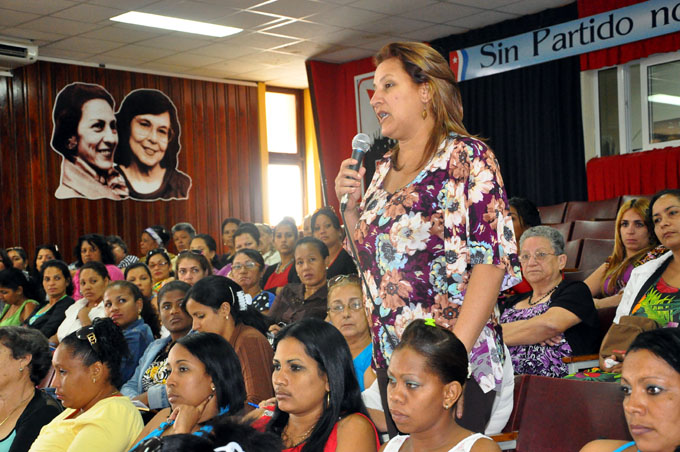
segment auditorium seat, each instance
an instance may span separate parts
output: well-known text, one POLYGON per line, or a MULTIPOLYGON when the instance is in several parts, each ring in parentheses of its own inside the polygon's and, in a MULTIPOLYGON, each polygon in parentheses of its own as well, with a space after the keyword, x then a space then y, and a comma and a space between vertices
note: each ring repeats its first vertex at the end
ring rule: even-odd
MULTIPOLYGON (((585 281, 597 268, 588 268, 590 269, 571 271, 565 271, 564 276, 564 281, 585 281)), ((571 267, 566 267, 569 268, 571 267)))
MULTIPOLYGON (((581 370, 599 366, 599 353, 595 353, 595 354, 567 357, 562 358, 562 361, 568 365, 568 373, 571 374, 581 370)), ((597 310, 598 314, 598 342, 601 344, 604 338, 612 324, 617 310, 617 306, 613 306, 609 307, 603 308, 597 310)))
POLYGON ((579 269, 587 269, 599 267, 611 254, 613 250, 615 241, 614 240, 600 239, 593 239, 587 238, 583 240, 583 244, 581 250, 578 266, 579 269))
POLYGON ((606 200, 598 201, 570 201, 567 205, 564 222, 580 220, 615 220, 620 201, 620 196, 606 200))
POLYGON ((561 233, 563 237, 565 242, 571 240, 572 231, 573 225, 573 221, 568 223, 546 224, 545 225, 553 228, 557 230, 561 233))
POLYGON ((565 253, 567 256, 567 260, 565 270, 572 270, 574 271, 579 268, 579 264, 583 240, 573 240, 565 243, 565 253))
POLYGON ((573 222, 573 231, 572 229, 570 240, 575 240, 584 238, 603 239, 615 239, 615 220, 595 221, 587 221, 579 220, 573 222))
POLYGON ((553 224, 562 223, 566 209, 567 203, 563 202, 558 204, 538 207, 539 212, 542 224, 553 224))
POLYGON ((623 195, 621 198, 620 206, 632 199, 646 199, 651 202, 652 195, 623 195))

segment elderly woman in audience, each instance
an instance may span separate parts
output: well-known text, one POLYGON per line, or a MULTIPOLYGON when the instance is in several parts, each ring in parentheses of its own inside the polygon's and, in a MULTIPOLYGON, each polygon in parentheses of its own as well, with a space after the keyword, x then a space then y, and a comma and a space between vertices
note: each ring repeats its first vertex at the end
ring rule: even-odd
POLYGON ((327 246, 329 253, 327 277, 331 278, 337 275, 356 274, 357 269, 350 255, 343 247, 343 243, 344 233, 337 216, 331 207, 323 207, 314 213, 311 219, 311 225, 314 237, 320 240, 327 246))
POLYGON ((56 372, 53 384, 56 391, 56 396, 67 409, 44 427, 30 449, 31 452, 87 451, 108 452, 123 452, 129 450, 143 427, 142 417, 129 399, 120 395, 118 389, 122 383, 120 368, 122 360, 128 350, 123 334, 111 319, 103 318, 66 336, 55 351, 52 362, 56 372))
POLYGON ((151 329, 142 318, 143 296, 137 286, 127 281, 117 281, 109 284, 104 294, 103 301, 106 317, 110 317, 123 332, 130 353, 122 360, 121 367, 122 382, 126 382, 133 374, 142 355, 154 339, 151 329))
POLYGON ((12 263, 13 267, 23 271, 27 271, 28 267, 28 257, 26 251, 22 247, 17 246, 11 247, 6 250, 9 257, 12 263))
POLYGON ((65 317, 57 331, 57 340, 51 339, 54 342, 62 341, 66 336, 79 329, 91 325, 94 319, 106 317, 104 307, 102 301, 105 290, 110 281, 106 267, 100 262, 92 261, 83 265, 80 270, 81 276, 80 281, 81 291, 83 298, 79 299, 65 311, 65 317))
POLYGON ((369 387, 375 379, 375 374, 371 368, 372 354, 372 344, 369 326, 364 305, 360 278, 355 275, 339 275, 328 280, 328 319, 341 333, 348 343, 352 355, 355 372, 361 391, 369 387))
POLYGON ((114 257, 110 247, 104 236, 99 234, 88 234, 79 237, 76 246, 74 250, 74 254, 77 258, 76 266, 78 269, 73 277, 74 289, 74 297, 76 300, 81 298, 80 286, 80 270, 83 265, 89 262, 99 262, 105 265, 110 280, 124 280, 123 272, 116 266, 114 257))
POLYGON ((221 415, 232 416, 243 412, 246 392, 238 358, 231 345, 222 337, 214 333, 201 332, 181 337, 171 348, 168 357, 168 374, 166 383, 167 393, 171 408, 162 409, 145 427, 137 441, 143 441, 153 437, 190 433, 199 436, 208 435, 213 429, 207 422, 221 415))
POLYGON ((197 251, 183 251, 178 256, 176 260, 176 271, 178 280, 185 282, 192 286, 201 279, 212 274, 212 265, 210 264, 205 256, 197 251))
POLYGON ((230 217, 225 219, 222 223, 221 228, 222 233, 223 249, 225 253, 223 259, 225 263, 230 263, 233 256, 234 248, 233 237, 234 233, 238 228, 241 223, 241 219, 230 217))
POLYGON ((276 323, 270 326, 269 331, 275 333, 279 331, 283 325, 300 320, 305 317, 316 317, 322 319, 326 317, 328 288, 327 283, 328 247, 320 240, 313 237, 304 237, 297 242, 294 253, 296 270, 302 283, 291 283, 285 286, 276 297, 268 315, 276 323))
POLYGON ((251 296, 252 300, 252 306, 259 311, 264 313, 268 312, 275 297, 273 293, 261 289, 261 282, 265 267, 265 263, 261 254, 257 250, 245 248, 238 251, 234 254, 231 273, 232 279, 239 284, 245 293, 251 296))
POLYGON ((66 263, 59 260, 51 260, 42 265, 41 278, 44 291, 48 300, 46 304, 35 312, 25 323, 26 326, 41 331, 48 339, 56 334, 59 327, 65 318, 65 312, 75 301, 71 296, 73 293, 73 285, 72 278, 66 263))
POLYGON ((119 235, 111 235, 107 237, 107 241, 111 249, 116 264, 120 269, 124 269, 134 263, 138 262, 139 258, 136 256, 128 253, 128 246, 119 235))
POLYGON ((142 233, 140 239, 140 251, 142 256, 141 261, 148 264, 146 257, 150 251, 159 248, 166 248, 170 240, 170 233, 161 225, 155 225, 146 228, 142 233))
POLYGON ((181 222, 176 224, 171 228, 172 238, 178 253, 184 251, 188 251, 190 248, 191 241, 196 234, 196 230, 190 223, 186 222, 181 222))
POLYGON ((623 295, 623 290, 627 283, 634 268, 662 254, 666 249, 661 247, 655 250, 656 241, 645 220, 649 204, 648 200, 641 198, 639 199, 632 199, 623 204, 617 214, 615 225, 615 242, 613 251, 606 261, 585 280, 591 291, 597 308, 609 307, 618 305, 623 295))
POLYGON ((494 441, 479 433, 475 433, 458 425, 452 412, 462 393, 468 370, 468 355, 464 346, 452 332, 436 325, 434 319, 418 319, 411 322, 404 331, 400 342, 393 352, 388 369, 389 382, 387 390, 389 410, 398 430, 409 435, 399 435, 391 439, 381 450, 387 452, 410 451, 421 451, 492 452, 501 450, 494 441))
POLYGON ((525 231, 520 240, 520 259, 523 275, 532 287, 532 291, 515 297, 501 316, 503 340, 509 348, 515 373, 561 377, 567 375, 567 366, 562 361, 563 357, 593 353, 598 350, 598 317, 590 292, 585 284, 579 281, 564 281, 561 272, 565 265, 564 240, 558 230, 545 226, 536 226, 525 231))
POLYGON ((51 356, 46 338, 38 331, 22 327, 0 327, 0 367, 4 370, 0 379, 0 420, 0 450, 11 452, 26 452, 37 436, 41 428, 61 412, 58 402, 35 387, 46 377, 50 367, 51 356))
POLYGON ((294 282, 299 279, 295 271, 294 258, 294 251, 298 236, 297 228, 293 220, 289 217, 282 220, 275 228, 274 233, 274 246, 279 254, 280 258, 280 262, 274 266, 270 266, 265 272, 263 277, 264 285, 264 289, 273 291, 280 287, 284 286, 290 282, 294 282))
POLYGON ((146 263, 151 272, 153 285, 152 290, 153 295, 156 296, 159 290, 167 283, 175 280, 173 271, 171 258, 164 248, 157 248, 150 251, 146 256, 146 263))
POLYGON ((270 378, 273 351, 265 336, 266 330, 266 321, 260 312, 247 303, 246 297, 240 286, 228 278, 213 275, 202 279, 195 284, 186 296, 185 308, 192 318, 194 330, 219 334, 232 345, 240 361, 244 379, 248 402, 258 403, 269 398, 273 395, 270 378))
POLYGON ((255 224, 260 234, 260 245, 259 250, 267 266, 274 265, 280 261, 280 257, 273 244, 273 230, 268 224, 260 223, 255 224))
POLYGON ((214 274, 223 267, 217 254, 216 243, 214 239, 208 234, 197 234, 191 241, 190 249, 199 253, 206 257, 212 266, 213 267, 212 272, 214 274))
POLYGON ((39 305, 39 302, 35 300, 36 296, 36 292, 24 272, 16 268, 9 268, 4 270, 0 271, 0 302, 4 302, 4 306, 0 315, 0 326, 16 326, 20 325, 28 319, 39 305))
MULTIPOLYGON (((680 323, 680 256, 680 237, 680 205, 680 189, 661 191, 654 195, 650 202, 650 206, 647 212, 647 223, 653 226, 654 235, 661 244, 670 251, 660 257, 635 268, 632 272, 614 319, 614 323, 618 323, 623 315, 640 316, 655 320, 661 326, 680 323)), ((609 359, 600 356, 600 368, 608 372, 617 373, 621 370, 621 356, 610 356, 609 359)))
POLYGON ((152 409, 165 408, 169 406, 166 390, 167 368, 169 350, 181 338, 187 335, 191 329, 192 319, 182 307, 184 299, 191 286, 183 281, 174 281, 165 285, 158 294, 158 308, 162 325, 170 332, 168 336, 158 339, 149 345, 140 359, 134 374, 121 388, 121 393, 126 396, 140 401, 152 409))
POLYGON ((582 448, 580 452, 677 452, 680 448, 680 371, 680 330, 676 328, 663 328, 639 334, 628 349, 623 364, 621 383, 624 394, 623 409, 633 441, 609 440, 596 440, 582 448))
POLYGON ((252 223, 241 223, 238 228, 234 233, 233 237, 234 245, 234 251, 238 251, 245 248, 258 250, 260 247, 260 233, 257 227, 252 223))
POLYGON ((361 399, 359 387, 354 374, 351 355, 346 342, 337 329, 320 319, 308 318, 284 327, 275 339, 274 371, 272 377, 276 398, 276 405, 272 416, 263 416, 252 425, 281 435, 286 452, 314 451, 361 452, 376 451, 379 446, 376 430, 368 417, 361 399))

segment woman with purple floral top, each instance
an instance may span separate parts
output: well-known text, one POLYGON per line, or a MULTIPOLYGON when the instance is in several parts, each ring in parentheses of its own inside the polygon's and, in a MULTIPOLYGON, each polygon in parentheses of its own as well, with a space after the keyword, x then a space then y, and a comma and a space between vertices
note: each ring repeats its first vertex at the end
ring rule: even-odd
POLYGON ((462 104, 454 75, 443 57, 427 45, 416 43, 393 43, 384 47, 375 58, 374 94, 371 103, 380 123, 382 134, 398 141, 398 145, 377 164, 375 175, 360 204, 358 187, 365 170, 353 171, 349 167, 355 160, 345 160, 336 179, 337 198, 349 193, 345 217, 348 229, 357 245, 362 274, 368 287, 364 295, 370 314, 374 347, 374 364, 383 390, 387 383, 385 373, 391 354, 407 324, 415 318, 434 318, 438 324, 451 329, 461 340, 469 353, 471 377, 466 385, 465 404, 461 425, 480 433, 489 419, 494 398, 502 383, 504 355, 495 305, 499 290, 511 287, 521 280, 516 244, 499 167, 494 155, 484 143, 468 133, 462 123, 462 104))

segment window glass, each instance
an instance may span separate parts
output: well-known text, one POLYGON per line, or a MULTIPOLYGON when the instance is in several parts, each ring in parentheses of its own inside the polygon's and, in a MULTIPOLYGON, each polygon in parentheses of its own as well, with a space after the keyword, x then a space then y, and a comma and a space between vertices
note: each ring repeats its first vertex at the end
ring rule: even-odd
POLYGON ((640 64, 632 64, 629 69, 629 87, 630 91, 629 98, 629 120, 631 148, 634 151, 638 151, 643 149, 642 134, 642 115, 641 110, 642 106, 641 99, 640 72, 640 64))
POLYGON ((648 100, 650 143, 656 143, 680 140, 680 77, 680 61, 673 61, 647 67, 648 89, 648 100))
POLYGON ((303 214, 303 201, 302 180, 300 166, 293 164, 268 164, 268 179, 269 221, 272 225, 278 224, 285 216, 293 217, 297 224, 302 224, 303 214))
POLYGON ((296 96, 292 94, 273 92, 266 92, 265 96, 268 151, 273 153, 298 154, 296 96))
POLYGON ((616 155, 620 153, 619 132, 618 102, 617 79, 617 68, 610 68, 598 72, 598 88, 599 110, 600 136, 600 156, 616 155))

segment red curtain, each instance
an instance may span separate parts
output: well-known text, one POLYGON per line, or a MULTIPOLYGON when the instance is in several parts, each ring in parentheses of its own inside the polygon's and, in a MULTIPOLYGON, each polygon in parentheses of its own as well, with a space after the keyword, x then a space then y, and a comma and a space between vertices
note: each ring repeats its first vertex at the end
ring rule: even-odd
POLYGON ((680 147, 668 147, 660 149, 617 156, 604 157, 591 159, 587 164, 588 195, 589 201, 602 200, 624 195, 652 194, 662 189, 680 187, 680 147))
MULTIPOLYGON (((581 67, 582 71, 621 64, 657 53, 675 52, 680 48, 680 33, 672 33, 631 43, 587 53, 581 55, 581 67)), ((579 17, 585 17, 643 2, 645 0, 578 0, 579 17)))

